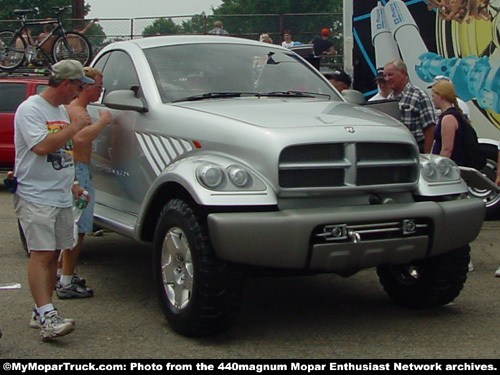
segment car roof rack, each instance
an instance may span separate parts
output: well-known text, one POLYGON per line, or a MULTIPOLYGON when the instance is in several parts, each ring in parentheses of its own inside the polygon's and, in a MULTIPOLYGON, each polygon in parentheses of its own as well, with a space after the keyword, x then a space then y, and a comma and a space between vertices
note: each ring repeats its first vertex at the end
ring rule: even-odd
POLYGON ((51 74, 51 70, 47 67, 21 67, 11 71, 6 70, 0 71, 0 78, 11 77, 46 77, 51 74))

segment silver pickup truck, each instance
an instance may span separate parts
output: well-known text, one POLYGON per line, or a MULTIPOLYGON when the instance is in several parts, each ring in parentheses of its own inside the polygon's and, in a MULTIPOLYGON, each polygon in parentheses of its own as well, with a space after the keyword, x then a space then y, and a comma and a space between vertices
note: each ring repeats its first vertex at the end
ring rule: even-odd
POLYGON ((91 65, 104 72, 104 94, 100 101, 89 107, 93 118, 104 107, 112 111, 113 121, 94 142, 91 170, 97 194, 95 220, 98 225, 134 239, 154 243, 154 267, 161 306, 171 327, 186 336, 208 335, 229 327, 241 304, 245 275, 282 271, 292 275, 332 273, 348 276, 362 269, 376 267, 381 282, 392 301, 412 309, 445 305, 458 296, 466 280, 471 242, 478 236, 486 210, 481 200, 467 197, 467 188, 456 165, 447 158, 419 154, 413 137, 401 123, 381 112, 346 102, 321 74, 297 54, 282 47, 243 39, 217 36, 169 36, 113 43, 101 50, 91 65))

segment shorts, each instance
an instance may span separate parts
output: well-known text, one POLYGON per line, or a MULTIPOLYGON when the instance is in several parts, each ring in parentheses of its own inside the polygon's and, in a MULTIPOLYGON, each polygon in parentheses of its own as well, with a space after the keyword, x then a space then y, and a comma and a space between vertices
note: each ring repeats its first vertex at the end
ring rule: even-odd
POLYGON ((75 168, 75 172, 76 178, 80 186, 87 190, 91 198, 87 205, 85 209, 83 209, 80 218, 77 223, 78 225, 78 234, 88 234, 93 232, 93 221, 95 198, 95 191, 93 188, 91 181, 92 177, 90 173, 88 165, 83 163, 76 163, 75 168))
POLYGON ((73 212, 72 207, 63 208, 59 207, 38 204, 29 202, 21 198, 17 195, 14 195, 14 208, 24 233, 27 242, 27 246, 30 251, 51 251, 69 249, 73 248, 74 238, 74 234, 73 230, 74 226, 73 212))

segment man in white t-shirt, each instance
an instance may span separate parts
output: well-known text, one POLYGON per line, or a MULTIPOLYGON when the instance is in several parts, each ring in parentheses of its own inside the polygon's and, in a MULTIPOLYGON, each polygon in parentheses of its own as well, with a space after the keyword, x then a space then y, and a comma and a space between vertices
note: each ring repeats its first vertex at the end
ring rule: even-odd
POLYGON ((295 44, 292 38, 290 30, 285 30, 283 34, 283 37, 284 39, 281 45, 286 48, 290 48, 294 46, 295 44))
POLYGON ((385 80, 384 72, 384 68, 383 67, 377 69, 377 73, 375 77, 375 81, 377 85, 378 90, 377 94, 370 98, 368 101, 386 100, 389 95, 392 91, 388 86, 385 80))
POLYGON ((78 196, 84 189, 73 183, 75 176, 72 154, 72 137, 90 121, 88 114, 84 113, 70 120, 64 105, 70 103, 77 95, 85 83, 95 83, 92 79, 85 77, 82 64, 74 60, 65 60, 53 65, 47 88, 39 95, 32 96, 22 103, 16 112, 14 124, 15 132, 15 174, 18 184, 14 197, 14 207, 27 241, 30 257, 28 267, 28 280, 31 292, 36 304, 30 324, 32 328, 39 328, 41 337, 45 340, 68 334, 74 329, 74 320, 61 318, 51 302, 56 278, 57 261, 61 250, 71 248, 74 240, 73 229, 74 223, 72 207, 74 197, 78 196))

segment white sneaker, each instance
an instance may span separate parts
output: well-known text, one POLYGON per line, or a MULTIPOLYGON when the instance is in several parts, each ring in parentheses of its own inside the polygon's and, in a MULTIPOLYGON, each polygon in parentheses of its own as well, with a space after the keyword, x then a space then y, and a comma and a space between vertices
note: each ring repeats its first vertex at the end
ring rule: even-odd
POLYGON ((495 272, 495 277, 500 277, 500 266, 495 272))
MULTIPOLYGON (((29 326, 30 328, 39 329, 41 328, 40 317, 40 316, 35 307, 32 312, 31 320, 30 321, 29 326)), ((69 323, 74 324, 74 320, 69 318, 65 318, 64 321, 69 323)))
POLYGON ((64 319, 58 314, 57 310, 51 310, 43 315, 43 317, 40 317, 40 335, 43 340, 49 340, 53 338, 63 336, 68 334, 74 330, 75 326, 74 322, 69 322, 64 319))

